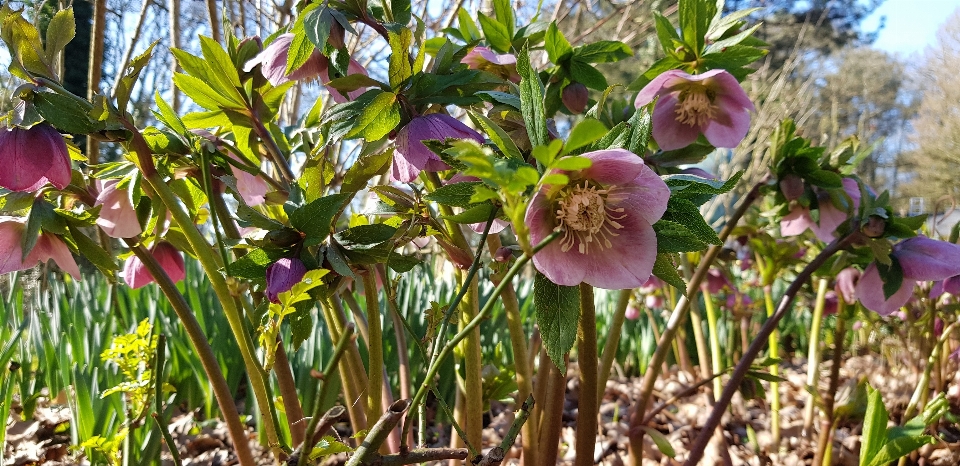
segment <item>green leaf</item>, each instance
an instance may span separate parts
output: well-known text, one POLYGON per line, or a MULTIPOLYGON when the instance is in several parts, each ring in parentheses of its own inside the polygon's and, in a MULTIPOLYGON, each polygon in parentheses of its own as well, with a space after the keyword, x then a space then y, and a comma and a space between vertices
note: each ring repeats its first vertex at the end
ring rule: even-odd
POLYGON ((482 185, 480 181, 469 181, 449 184, 440 187, 431 193, 427 194, 424 198, 430 201, 436 202, 440 204, 458 207, 466 207, 474 203, 471 200, 477 186, 482 185))
POLYGON ((242 96, 239 90, 241 86, 239 74, 230 57, 220 44, 211 38, 204 36, 200 36, 200 43, 203 57, 213 74, 224 89, 230 91, 231 97, 242 100, 242 96))
POLYGON ((393 148, 374 153, 361 156, 357 160, 346 172, 341 188, 342 191, 358 191, 366 187, 367 182, 376 175, 384 173, 386 169, 389 165, 393 155, 393 148))
POLYGON ((457 11, 458 27, 465 41, 470 42, 476 41, 482 38, 479 29, 473 21, 469 13, 462 7, 457 11))
POLYGON ((706 222, 702 216, 697 206, 689 200, 672 195, 668 202, 668 207, 661 220, 663 220, 675 222, 682 225, 696 236, 701 241, 708 244, 721 245, 722 243, 714 230, 706 222))
POLYGON ((321 7, 316 3, 311 3, 302 10, 298 19, 302 18, 302 26, 305 36, 314 47, 318 50, 324 50, 329 36, 330 29, 333 23, 334 19, 327 7, 321 7))
POLYGON ((575 58, 570 61, 569 71, 573 80, 579 82, 592 89, 602 91, 609 87, 605 76, 594 67, 585 61, 575 58))
POLYGON ((520 88, 521 110, 531 144, 535 147, 547 144, 548 138, 548 132, 543 97, 543 86, 537 73, 533 68, 529 58, 528 46, 524 46, 520 51, 517 61, 517 68, 521 78, 520 88))
POLYGON ((589 118, 582 121, 574 127, 570 134, 568 139, 564 146, 562 154, 565 154, 586 146, 600 139, 606 134, 608 130, 606 126, 598 120, 589 118))
POLYGON ((302 206, 289 215, 290 225, 307 235, 303 244, 307 246, 321 243, 330 233, 333 218, 352 197, 353 192, 335 194, 323 197, 302 206))
POLYGON ((175 73, 173 80, 176 86, 180 89, 198 105, 208 110, 221 110, 224 108, 231 108, 231 103, 225 100, 219 93, 214 90, 202 80, 191 76, 179 73, 175 73))
POLYGON ((378 95, 364 108, 354 126, 344 137, 349 138, 360 136, 369 141, 377 141, 384 137, 400 123, 400 107, 396 94, 389 92, 383 92, 378 95))
POLYGON ((389 43, 391 50, 389 66, 389 83, 393 89, 398 89, 400 85, 414 74, 408 55, 413 41, 413 32, 404 27, 399 34, 392 31, 388 31, 389 43))
POLYGON ((523 161, 523 155, 510 136, 501 127, 485 116, 478 112, 471 110, 467 110, 467 113, 476 126, 481 127, 495 145, 506 155, 512 159, 519 161, 523 161))
POLYGON ((541 336, 548 355, 562 374, 566 375, 564 356, 572 348, 575 341, 580 313, 580 292, 578 286, 563 286, 555 284, 543 275, 537 271, 534 280, 534 304, 536 311, 536 319, 541 332, 541 336))
POLYGON ((515 19, 513 11, 513 7, 511 4, 511 0, 493 0, 493 4, 495 16, 498 22, 506 27, 507 31, 507 36, 512 40, 515 30, 515 19))
POLYGON ((338 232, 335 236, 340 245, 347 249, 366 249, 359 246, 377 245, 386 241, 392 238, 397 230, 396 228, 385 224, 371 224, 367 225, 360 225, 338 232))
POLYGON ((892 297, 901 287, 905 279, 902 268, 897 258, 892 255, 889 258, 891 262, 889 266, 878 259, 876 263, 879 274, 883 282, 883 291, 886 300, 892 297))
POLYGON ((7 213, 9 214, 24 210, 30 207, 34 201, 34 197, 33 193, 17 192, 8 192, 0 196, 0 213, 7 213))
POLYGON ((278 251, 273 251, 269 252, 263 249, 257 249, 253 250, 230 264, 229 269, 231 276, 261 282, 265 281, 266 268, 273 262, 282 257, 286 253, 278 251))
POLYGON ((666 436, 657 429, 647 426, 641 426, 642 429, 649 435, 654 442, 658 450, 663 454, 671 458, 675 458, 676 453, 669 440, 666 436))
POLYGON ((551 63, 557 64, 573 55, 573 48, 564 36, 557 26, 555 22, 552 22, 545 33, 544 40, 544 45, 551 63))
MULTIPOLYGON (((554 168, 567 171, 583 170, 592 166, 592 161, 586 157, 578 156, 566 156, 554 160, 554 161, 550 168, 554 168)), ((546 181, 543 182, 546 184, 553 184, 546 181)), ((553 175, 547 175, 547 177, 556 175, 553 175)))
POLYGON ((706 35, 717 10, 717 2, 714 0, 680 0, 678 8, 680 28, 682 32, 682 36, 685 42, 694 48, 694 52, 699 56, 704 47, 706 35))
POLYGON ((842 178, 839 174, 826 170, 817 170, 812 172, 801 175, 805 180, 816 186, 824 188, 843 188, 842 178))
POLYGON ((502 53, 509 52, 512 44, 512 37, 507 27, 495 19, 489 17, 478 11, 478 19, 487 41, 493 48, 502 53))
POLYGON ((887 465, 909 454, 925 445, 938 443, 934 437, 927 435, 920 436, 910 436, 893 439, 883 445, 877 452, 875 456, 869 458, 867 463, 860 462, 865 466, 882 466, 887 465))
POLYGON ((574 59, 589 63, 598 63, 615 62, 634 55, 632 51, 625 43, 618 41, 600 41, 577 47, 573 52, 574 59))
POLYGON ((458 214, 449 216, 443 216, 444 219, 463 224, 469 224, 480 223, 488 221, 495 208, 491 203, 484 203, 471 207, 458 214))
POLYGON ((868 402, 861 439, 860 457, 860 465, 870 464, 873 458, 876 457, 886 440, 886 434, 887 424, 889 419, 879 391, 868 386, 868 402))
POLYGON ((179 134, 184 135, 188 131, 183 122, 169 104, 161 98, 159 91, 155 91, 155 102, 157 106, 157 110, 154 113, 158 120, 165 124, 169 128, 179 134))
POLYGON ((39 114, 49 123, 63 132, 74 134, 86 134, 95 132, 103 129, 104 125, 100 122, 91 119, 87 111, 80 103, 73 99, 62 95, 50 92, 35 92, 33 101, 34 106, 39 114))
POLYGON ((88 260, 102 272, 106 275, 111 282, 115 282, 114 272, 117 268, 113 255, 109 254, 98 244, 85 235, 76 227, 70 225, 68 228, 71 236, 77 246, 78 250, 82 252, 83 257, 88 260))
POLYGON ((140 74, 149 62, 154 48, 159 42, 159 38, 147 47, 144 52, 132 59, 126 69, 122 70, 123 76, 118 83, 114 94, 116 99, 118 109, 125 112, 133 89, 139 78, 140 74))
POLYGON ((681 277, 675 265, 672 254, 658 253, 653 269, 653 274, 665 282, 676 288, 680 293, 685 295, 686 291, 686 284, 681 277))
POLYGON ((700 239, 682 224, 675 222, 661 219, 652 226, 657 234, 657 245, 658 253, 674 253, 696 251, 700 251, 706 249, 708 245, 700 239))
POLYGON ((665 54, 669 56, 674 54, 676 46, 675 43, 681 42, 681 39, 677 33, 673 24, 664 16, 659 11, 653 11, 654 15, 657 35, 665 54))
POLYGON ((51 18, 46 31, 45 55, 47 61, 53 63, 56 55, 62 51, 70 41, 74 38, 76 30, 73 10, 72 7, 59 11, 51 18))

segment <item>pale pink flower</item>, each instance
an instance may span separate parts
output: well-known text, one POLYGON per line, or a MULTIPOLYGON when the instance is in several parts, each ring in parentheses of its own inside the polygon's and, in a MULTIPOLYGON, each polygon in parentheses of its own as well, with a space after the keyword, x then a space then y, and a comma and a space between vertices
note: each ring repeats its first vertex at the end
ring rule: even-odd
POLYGON ((37 263, 45 263, 51 258, 64 271, 78 280, 81 278, 79 267, 66 245, 58 236, 45 232, 41 233, 30 253, 23 260, 22 238, 26 231, 26 219, 18 217, 0 216, 0 274, 33 268, 37 263))
POLYGON ((396 148, 394 153, 392 173, 391 179, 406 183, 414 181, 422 170, 431 172, 448 170, 450 167, 428 148, 423 144, 423 140, 436 140, 443 141, 448 138, 461 139, 471 139, 481 144, 485 141, 481 135, 458 120, 448 115, 435 113, 414 118, 405 126, 398 131, 395 141, 396 148))
MULTIPOLYGON (((330 94, 331 98, 334 102, 339 104, 354 100, 368 90, 365 86, 348 92, 346 97, 336 89, 325 85, 331 81, 329 74, 329 62, 326 57, 320 56, 324 64, 319 74, 319 78, 330 94)), ((366 69, 360 63, 353 59, 350 59, 347 71, 349 75, 359 74, 364 76, 368 76, 366 69)))
POLYGON ((843 190, 852 202, 852 206, 836 206, 829 193, 824 190, 816 189, 818 199, 819 223, 813 221, 809 208, 803 207, 798 204, 780 222, 781 236, 787 237, 800 235, 808 228, 813 231, 817 238, 824 242, 829 242, 836 238, 835 230, 850 218, 851 214, 859 208, 861 195, 858 183, 853 178, 842 178, 843 190))
POLYGON ((658 97, 653 114, 653 137, 663 151, 683 148, 695 142, 699 134, 703 134, 709 143, 716 147, 735 148, 747 134, 750 124, 750 111, 754 110, 754 106, 733 75, 724 70, 716 69, 697 75, 691 75, 679 70, 670 70, 656 77, 641 90, 634 103, 637 109, 648 104, 658 97))
POLYGON ((943 280, 960 274, 960 245, 920 236, 904 240, 893 246, 892 256, 897 259, 903 273, 903 280, 901 286, 890 298, 886 298, 883 289, 884 284, 880 276, 876 263, 871 263, 865 270, 857 284, 856 293, 857 297, 866 308, 874 311, 883 316, 889 315, 906 304, 912 296, 914 287, 918 281, 928 281, 943 280))
POLYGON ((631 301, 625 311, 625 318, 629 320, 638 320, 641 314, 641 311, 639 307, 636 303, 631 301))
POLYGON ((298 258, 281 258, 266 268, 266 294, 271 303, 279 303, 279 294, 288 291, 302 280, 307 271, 305 266, 298 258))
POLYGON ((39 123, 28 129, 18 127, 8 128, 0 128, 0 177, 0 186, 12 191, 35 192, 49 182, 60 190, 71 183, 71 166, 67 146, 61 134, 51 126, 45 123, 39 123))
POLYGON ((315 50, 303 65, 289 74, 286 73, 288 57, 288 52, 295 34, 287 33, 276 37, 262 52, 252 59, 246 62, 244 70, 248 72, 253 70, 257 65, 261 65, 261 74, 274 86, 278 86, 288 82, 314 79, 324 72, 327 64, 320 52, 315 50))
POLYGON ((466 64, 471 69, 476 69, 490 72, 516 83, 520 83, 520 77, 517 71, 516 64, 517 60, 515 55, 511 54, 499 54, 484 46, 476 46, 461 59, 461 63, 466 64))
POLYGON ((100 190, 94 206, 102 206, 96 224, 109 236, 115 238, 132 238, 143 232, 135 209, 130 200, 129 192, 125 189, 117 189, 120 180, 114 179, 103 181, 97 180, 100 190))
POLYGON ((535 245, 556 230, 563 231, 562 236, 545 247, 532 258, 536 268, 555 284, 570 286, 586 283, 599 288, 622 289, 639 287, 650 278, 657 251, 657 238, 652 226, 665 212, 670 192, 665 182, 636 155, 621 148, 591 152, 581 155, 592 161, 591 167, 576 172, 564 172, 571 180, 565 187, 544 186, 533 196, 525 216, 525 222, 530 230, 530 241, 535 245))
POLYGON ((652 309, 659 309, 663 308, 664 304, 664 300, 663 296, 655 294, 650 294, 645 297, 644 302, 645 306, 652 309))
MULTIPOLYGON (((184 260, 180 252, 172 244, 165 242, 159 242, 149 250, 164 271, 174 283, 184 280, 186 275, 184 260)), ((136 256, 130 256, 126 261, 122 273, 123 281, 134 290, 155 282, 154 277, 140 259, 136 256)))
MULTIPOLYGON (((230 165, 231 172, 236 180, 236 187, 238 192, 245 203, 249 206, 256 206, 265 203, 265 196, 269 189, 267 182, 262 177, 252 174, 234 166, 230 165)), ((238 157, 231 153, 227 155, 235 160, 240 161, 238 157)))
POLYGON ((856 286, 859 279, 860 279, 861 273, 858 269, 851 267, 847 267, 839 272, 836 277, 836 284, 835 289, 837 294, 848 304, 854 304, 856 301, 856 286))

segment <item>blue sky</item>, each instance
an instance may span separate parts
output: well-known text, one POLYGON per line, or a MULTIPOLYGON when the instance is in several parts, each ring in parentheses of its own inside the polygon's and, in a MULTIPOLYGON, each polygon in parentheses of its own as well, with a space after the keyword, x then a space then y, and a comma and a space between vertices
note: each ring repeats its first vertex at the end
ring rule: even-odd
POLYGON ((907 56, 914 53, 922 52, 925 47, 934 43, 936 31, 955 9, 960 8, 960 0, 885 0, 875 13, 864 22, 864 30, 869 31, 875 29, 879 23, 881 15, 886 17, 885 26, 874 45, 883 50, 907 56))

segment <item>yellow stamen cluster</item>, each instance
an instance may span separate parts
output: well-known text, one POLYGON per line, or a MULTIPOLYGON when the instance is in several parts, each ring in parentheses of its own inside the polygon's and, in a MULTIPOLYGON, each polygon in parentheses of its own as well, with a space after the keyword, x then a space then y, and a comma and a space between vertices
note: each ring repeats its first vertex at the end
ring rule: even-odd
POLYGON ((568 252, 576 243, 580 254, 587 254, 591 243, 596 242, 601 250, 612 246, 610 237, 620 236, 616 231, 624 227, 616 221, 626 217, 623 208, 611 208, 606 205, 610 189, 602 189, 596 186, 592 186, 585 180, 582 185, 575 185, 561 195, 556 213, 560 227, 564 229, 564 234, 560 241, 562 252, 568 252))
POLYGON ((693 87, 680 93, 679 98, 679 102, 675 110, 676 118, 678 122, 692 126, 702 126, 715 117, 716 113, 716 108, 708 94, 707 89, 700 87, 693 87))

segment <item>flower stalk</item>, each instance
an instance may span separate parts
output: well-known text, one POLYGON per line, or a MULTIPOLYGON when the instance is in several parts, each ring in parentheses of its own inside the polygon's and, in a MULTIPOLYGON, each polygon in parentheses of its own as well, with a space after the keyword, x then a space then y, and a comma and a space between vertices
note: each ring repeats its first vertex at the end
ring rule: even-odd
MULTIPOLYGON (((769 390, 771 399, 770 412, 770 425, 772 440, 775 449, 779 449, 781 441, 780 413, 781 401, 778 381, 771 381, 769 390)), ((779 360, 779 332, 778 327, 774 326, 768 337, 769 351, 769 357, 774 360, 779 360)), ((765 308, 768 319, 772 318, 776 311, 772 294, 772 286, 768 284, 763 287, 765 308)), ((779 363, 775 362, 770 367, 770 373, 774 378, 779 377, 779 363)))
POLYGON ((808 370, 806 383, 808 387, 807 403, 805 407, 803 430, 807 435, 812 437, 811 429, 815 412, 820 370, 821 353, 819 348, 820 344, 821 325, 826 301, 826 295, 828 288, 828 282, 827 278, 820 278, 818 285, 817 295, 809 334, 810 340, 808 354, 808 370))
POLYGON ((579 371, 580 394, 578 401, 578 412, 575 448, 578 453, 575 462, 575 466, 590 466, 594 464, 592 452, 595 448, 598 425, 599 396, 596 316, 593 287, 586 284, 580 284, 580 316, 577 333, 577 356, 579 371))

